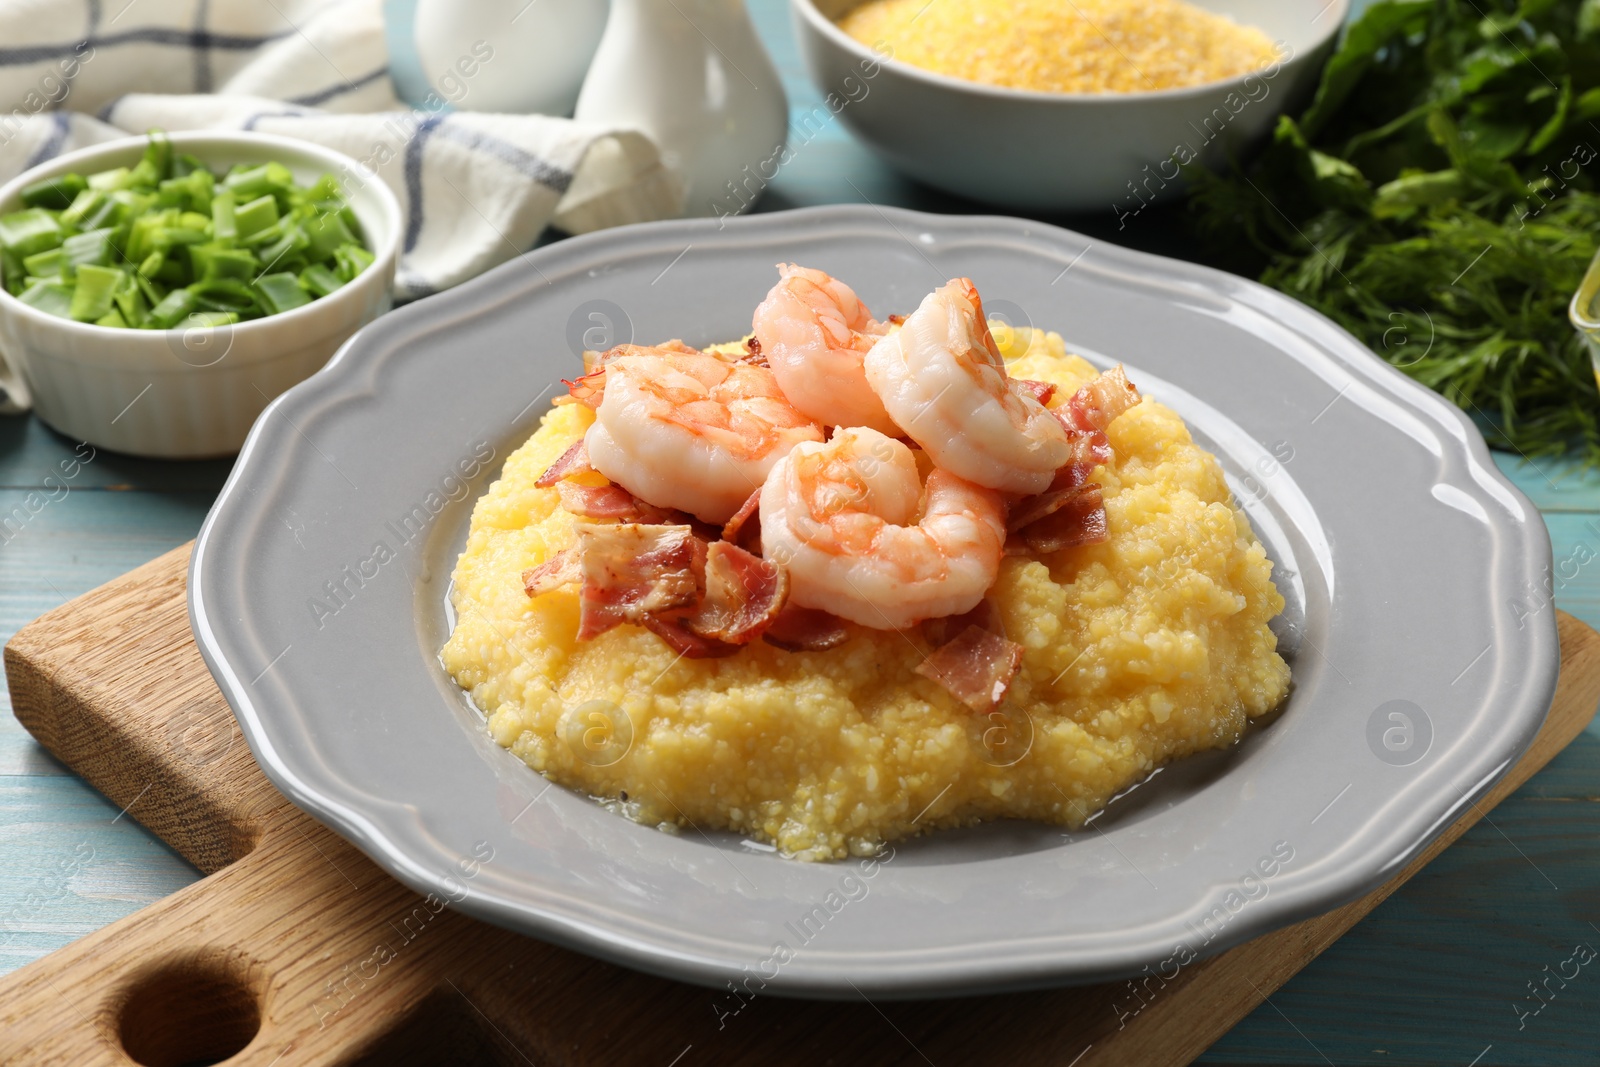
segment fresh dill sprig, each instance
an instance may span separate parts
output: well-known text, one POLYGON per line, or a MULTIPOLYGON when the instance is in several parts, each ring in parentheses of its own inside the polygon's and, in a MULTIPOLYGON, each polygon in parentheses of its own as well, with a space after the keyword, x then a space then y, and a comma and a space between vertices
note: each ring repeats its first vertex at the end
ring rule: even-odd
POLYGON ((1354 22, 1324 70, 1315 100, 1298 118, 1283 117, 1268 147, 1245 170, 1219 176, 1194 168, 1190 215, 1218 265, 1253 274, 1341 323, 1382 357, 1476 416, 1494 445, 1534 456, 1572 452, 1587 466, 1600 466, 1600 394, 1586 348, 1567 320, 1567 306, 1600 242, 1600 200, 1590 168, 1600 157, 1600 1, 1579 0, 1381 0, 1354 22))

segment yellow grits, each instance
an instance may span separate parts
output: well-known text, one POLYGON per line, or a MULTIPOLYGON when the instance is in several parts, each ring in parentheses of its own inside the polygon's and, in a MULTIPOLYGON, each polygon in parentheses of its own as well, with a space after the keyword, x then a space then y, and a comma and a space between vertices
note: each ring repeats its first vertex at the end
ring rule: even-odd
MULTIPOLYGON (((520 574, 573 543, 572 518, 536 479, 591 423, 590 409, 574 404, 553 408, 474 509, 468 542, 454 573, 455 630, 442 651, 444 665, 487 715, 488 732, 527 764, 563 785, 607 800, 644 824, 736 830, 808 861, 869 854, 885 841, 933 829, 1011 816, 1077 827, 1118 792, 1170 759, 1236 742, 1249 720, 1273 710, 1287 694, 1290 674, 1267 624, 1285 603, 1270 582, 1271 563, 1232 499, 1216 459, 1194 443, 1176 413, 1149 398, 1111 424, 1114 468, 1101 470, 1110 540, 1037 559, 1006 558, 990 598, 999 606, 1007 635, 1025 648, 1023 663, 999 716, 981 717, 914 670, 930 648, 920 634, 855 628, 848 643, 826 652, 792 653, 758 641, 728 659, 684 660, 642 627, 623 625, 580 645, 576 586, 528 598, 520 574)), ((1053 381, 1062 400, 1097 372, 1052 334, 1001 331, 1013 377, 1053 381)))
POLYGON ((1205 84, 1261 70, 1281 58, 1275 45, 1262 31, 1182 0, 897 0, 867 0, 840 16, 837 24, 853 38, 893 58, 939 74, 1013 89, 1063 93, 1142 92, 1205 84))

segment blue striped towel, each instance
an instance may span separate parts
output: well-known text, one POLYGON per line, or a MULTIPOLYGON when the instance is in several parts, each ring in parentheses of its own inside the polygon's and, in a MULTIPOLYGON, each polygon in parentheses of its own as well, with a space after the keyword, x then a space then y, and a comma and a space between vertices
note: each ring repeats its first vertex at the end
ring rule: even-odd
MULTIPOLYGON (((639 133, 546 116, 456 112, 442 95, 431 94, 415 109, 399 101, 390 78, 382 0, 0 0, 0 183, 63 152, 149 130, 248 129, 305 139, 343 152, 369 165, 399 197, 405 217, 404 243, 396 281, 396 301, 412 300, 456 284, 532 248, 548 225, 573 233, 680 214, 682 192, 650 141, 639 133)), ((0 412, 26 409, 27 392, 0 360, 0 412)), ((493 42, 484 42, 467 66, 514 60, 495 55, 493 42)), ((452 83, 469 95, 470 81, 456 75, 452 83)))

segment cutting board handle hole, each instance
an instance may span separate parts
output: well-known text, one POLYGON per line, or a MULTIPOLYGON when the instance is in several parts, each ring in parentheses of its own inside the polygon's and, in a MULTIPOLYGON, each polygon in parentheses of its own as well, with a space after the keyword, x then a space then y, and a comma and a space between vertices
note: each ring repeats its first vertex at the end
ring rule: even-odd
POLYGON ((123 1049, 131 1059, 144 1067, 198 1067, 220 1063, 238 1053, 254 1038, 260 1027, 261 1015, 258 995, 241 975, 226 966, 207 961, 187 960, 159 967, 136 978, 123 1000, 118 1017, 118 1030, 123 1049))

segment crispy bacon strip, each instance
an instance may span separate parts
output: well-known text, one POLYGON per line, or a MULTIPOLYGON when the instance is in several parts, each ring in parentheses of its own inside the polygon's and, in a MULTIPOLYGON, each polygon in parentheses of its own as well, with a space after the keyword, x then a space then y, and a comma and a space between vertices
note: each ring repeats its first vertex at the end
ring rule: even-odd
POLYGON ((1015 531, 1007 543, 1007 554, 1019 554, 1023 547, 1037 554, 1056 552, 1066 548, 1103 542, 1109 537, 1101 487, 1093 482, 1070 489, 1044 493, 1027 501, 1009 523, 1015 531))
POLYGON ((785 569, 728 542, 718 540, 707 549, 705 593, 695 610, 682 618, 682 625, 694 634, 735 645, 747 644, 765 633, 783 608, 788 596, 788 575, 785 569))
POLYGON ((1022 530, 1066 508, 1075 506, 1092 507, 1101 506, 1103 502, 1099 485, 1094 483, 1087 483, 1060 489, 1055 489, 1023 499, 1017 503, 1008 517, 1007 528, 1010 533, 1022 530))
POLYGON ((794 652, 828 650, 844 643, 851 634, 845 621, 827 612, 788 604, 781 610, 763 635, 765 641, 777 647, 794 652))
POLYGON ((696 634, 678 620, 648 613, 638 620, 640 624, 663 639, 675 652, 688 659, 719 658, 735 654, 743 646, 696 634))
POLYGON ((601 486, 589 486, 563 480, 556 486, 564 509, 575 515, 595 519, 616 519, 631 523, 681 525, 688 520, 676 510, 659 508, 634 496, 619 486, 612 484, 601 486))
POLYGON ((937 682, 959 700, 977 713, 986 714, 1000 705, 1021 665, 1023 650, 1021 646, 978 625, 969 625, 960 635, 939 647, 915 669, 917 673, 937 682))
POLYGON ((547 488, 575 474, 584 473, 593 471, 586 449, 586 442, 584 438, 580 438, 553 463, 544 472, 535 483, 536 487, 547 488))
POLYGON ((570 547, 543 563, 521 573, 526 593, 530 597, 541 595, 563 586, 581 581, 582 575, 580 556, 576 547, 570 547))
MULTIPOLYGON (((1069 444, 1073 449, 1072 457, 1058 469, 1050 487, 1050 492, 1075 488, 1086 483, 1097 467, 1110 464, 1115 457, 1108 438, 1100 431, 1070 431, 1068 435, 1069 444)), ((1055 413, 1061 409, 1051 409, 1055 413)))
POLYGON ((655 525, 636 523, 603 524, 578 522, 577 528, 582 574, 578 640, 587 640, 623 622, 641 623, 650 614, 694 607, 704 595, 706 548, 687 525, 655 525))
POLYGON ((1012 383, 1021 391, 1031 396, 1042 405, 1047 405, 1057 390, 1057 386, 1053 383, 1024 379, 1012 379, 1012 383))
POLYGON ((753 334, 745 340, 746 355, 742 357, 743 361, 762 367, 767 367, 769 364, 767 358, 763 353, 759 339, 753 334))
POLYGON ((1122 366, 1118 365, 1080 388, 1065 404, 1051 410, 1066 430, 1072 453, 1071 458, 1059 468, 1050 488, 1051 493, 1072 489, 1085 485, 1097 466, 1110 464, 1115 456, 1104 429, 1117 417, 1140 401, 1140 395, 1127 379, 1122 366))
POLYGON ((1141 398, 1136 388, 1128 381, 1123 367, 1119 364, 1108 371, 1104 372, 1078 390, 1059 411, 1059 416, 1069 431, 1090 432, 1098 431, 1103 433, 1112 421, 1139 402, 1141 398))
POLYGON ((762 490, 759 486, 746 500, 724 526, 721 535, 724 540, 737 544, 743 543, 740 536, 747 524, 754 520, 756 524, 752 529, 758 541, 759 537, 759 519, 757 515, 762 490))
POLYGON ((971 625, 1005 637, 1004 629, 998 608, 987 597, 965 614, 932 618, 922 621, 921 628, 924 636, 933 648, 941 647, 964 632, 971 625))

